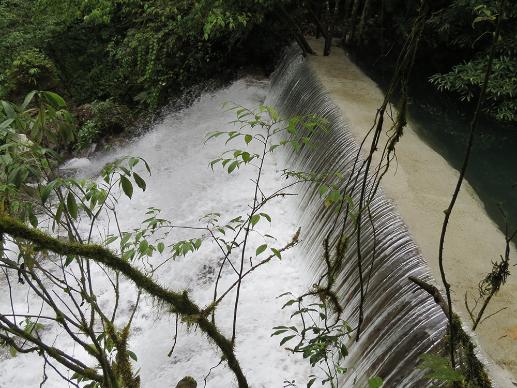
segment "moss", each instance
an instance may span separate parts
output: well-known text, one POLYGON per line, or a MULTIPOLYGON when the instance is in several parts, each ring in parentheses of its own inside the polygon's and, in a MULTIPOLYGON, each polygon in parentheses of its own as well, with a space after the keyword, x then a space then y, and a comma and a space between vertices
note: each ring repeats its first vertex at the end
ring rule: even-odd
POLYGON ((117 333, 112 325, 108 322, 107 327, 107 332, 114 344, 117 352, 113 366, 113 371, 120 386, 126 388, 140 388, 140 376, 134 376, 127 346, 127 343, 129 335, 129 325, 125 326, 123 330, 117 333))
POLYGON ((454 315, 453 322, 456 340, 457 341, 456 348, 459 363, 461 371, 465 378, 467 387, 478 388, 476 387, 485 388, 493 387, 486 372, 484 365, 480 362, 475 353, 475 349, 476 347, 467 333, 463 330, 460 319, 457 315, 454 315))
POLYGON ((0 233, 6 233, 14 237, 29 240, 41 249, 48 250, 61 255, 77 255, 94 261, 123 274, 134 282, 136 286, 144 290, 156 298, 169 304, 174 312, 179 314, 183 317, 194 321, 200 328, 221 350, 230 367, 237 379, 240 388, 248 388, 248 383, 235 356, 232 343, 220 333, 216 326, 212 323, 202 314, 202 310, 190 300, 186 291, 179 293, 168 290, 158 284, 125 261, 100 245, 88 245, 59 240, 36 229, 31 228, 11 217, 6 215, 0 215, 0 233))
POLYGON ((195 388, 197 387, 197 383, 195 379, 190 376, 187 376, 180 380, 176 386, 176 388, 195 388))

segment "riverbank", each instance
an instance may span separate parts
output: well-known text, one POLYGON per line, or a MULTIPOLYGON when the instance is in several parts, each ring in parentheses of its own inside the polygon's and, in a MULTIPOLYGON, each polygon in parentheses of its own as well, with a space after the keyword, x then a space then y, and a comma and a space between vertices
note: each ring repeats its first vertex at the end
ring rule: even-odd
MULTIPOLYGON (((438 244, 443 216, 459 173, 440 155, 421 139, 410 123, 397 147, 397 166, 385 176, 382 186, 387 196, 393 201, 428 261, 435 278, 439 280, 438 257, 438 244)), ((471 297, 477 295, 479 281, 491 270, 492 262, 504 253, 505 242, 503 234, 489 217, 477 195, 469 184, 465 183, 462 189, 449 226, 445 250, 446 269, 452 288, 455 310, 461 317, 465 325, 469 326, 470 319, 464 304, 465 292, 471 297)), ((376 110, 383 100, 383 94, 379 87, 354 64, 343 50, 335 46, 330 57, 312 56, 307 59, 334 102, 350 122, 352 132, 359 142, 372 124, 376 110)), ((517 294, 517 277, 510 276, 508 282, 490 304, 487 314, 506 308, 482 324, 477 330, 476 338, 489 359, 489 371, 497 386, 510 387, 517 384, 517 306, 512 297, 517 294)), ((318 53, 322 53, 322 42, 310 41, 318 53)))

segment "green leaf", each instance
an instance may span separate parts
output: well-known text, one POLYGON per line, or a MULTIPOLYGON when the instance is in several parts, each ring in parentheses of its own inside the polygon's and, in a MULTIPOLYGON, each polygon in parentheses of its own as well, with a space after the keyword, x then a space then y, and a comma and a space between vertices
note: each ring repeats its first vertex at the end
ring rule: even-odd
POLYGON ((214 132, 209 133, 205 141, 206 142, 213 138, 215 138, 225 133, 220 131, 216 131, 214 132))
POLYGON ((309 388, 313 385, 316 380, 316 378, 313 378, 309 380, 307 384, 307 388, 309 388))
POLYGON ((12 103, 10 103, 6 101, 1 101, 4 111, 8 119, 12 119, 16 118, 16 114, 11 104, 12 103))
POLYGON ((126 195, 127 197, 132 198, 133 190, 133 186, 132 184, 126 176, 121 176, 121 184, 123 191, 126 195))
POLYGON ((157 249, 160 254, 163 253, 163 252, 165 248, 165 246, 163 242, 159 242, 157 245, 157 249))
POLYGON ((221 158, 217 158, 219 159, 212 160, 209 165, 210 165, 211 169, 213 170, 215 164, 216 164, 222 160, 221 158))
POLYGON ((235 170, 236 166, 237 168, 239 163, 238 161, 234 161, 229 165, 228 169, 228 173, 231 173, 235 170))
POLYGON ((26 96, 21 106, 21 109, 24 110, 25 110, 32 100, 34 96, 36 93, 35 89, 34 91, 29 92, 26 96))
POLYGON ((282 306, 282 309, 284 309, 284 308, 293 304, 297 302, 297 300, 296 299, 292 299, 288 301, 282 306))
POLYGON ((274 254, 276 256, 281 260, 281 252, 278 250, 274 248, 271 248, 271 250, 274 254))
POLYGON ((136 354, 133 352, 129 350, 127 350, 128 356, 135 361, 137 361, 138 360, 136 354))
POLYGON ((149 244, 147 240, 142 240, 139 245, 139 247, 138 249, 141 254, 145 254, 149 246, 149 244))
POLYGON ((253 138, 252 135, 248 134, 247 133, 244 137, 244 139, 247 145, 248 144, 252 141, 253 138))
POLYGON ((67 203, 67 209, 69 214, 72 218, 76 220, 78 216, 78 210, 77 205, 74 194, 70 191, 69 190, 66 201, 67 203))
POLYGON ((144 180, 144 179, 141 178, 137 173, 133 173, 133 177, 136 183, 141 190, 144 191, 146 190, 146 184, 144 180))
POLYGON ((65 100, 60 96, 56 93, 48 91, 47 90, 44 94, 48 101, 52 104, 57 108, 62 108, 66 106, 65 100))
POLYGON ((0 129, 4 129, 9 127, 11 124, 12 123, 14 122, 14 118, 13 118, 5 120, 1 123, 0 124, 0 129))
POLYGON ((261 218, 260 214, 256 214, 251 217, 250 222, 250 223, 253 228, 260 220, 260 216, 261 218))
POLYGON ((35 228, 38 226, 38 220, 34 213, 33 212, 31 208, 29 215, 29 221, 31 225, 35 228))
POLYGON ((260 213, 261 216, 267 219, 267 221, 271 223, 272 220, 270 216, 266 213, 260 213))
POLYGON ((429 371, 426 377, 430 379, 444 381, 448 382, 463 381, 463 375, 455 370, 450 366, 448 358, 430 354, 425 354, 420 357, 422 359, 422 363, 417 367, 420 369, 428 369, 429 371))
POLYGON ((63 213, 64 207, 63 203, 61 202, 60 202, 56 211, 55 216, 54 218, 55 222, 59 223, 61 219, 63 213))
POLYGON ((151 174, 151 169, 149 165, 146 160, 141 158, 140 160, 142 160, 146 169, 149 174, 150 176, 151 174))
POLYGON ((112 243, 118 239, 118 236, 112 235, 114 236, 109 236, 105 241, 105 245, 108 245, 112 243))
POLYGON ((294 338, 297 335, 292 335, 285 337, 281 340, 280 345, 280 346, 284 344, 294 338))
POLYGON ((383 383, 383 380, 379 377, 375 376, 377 377, 373 377, 368 380, 368 387, 371 388, 378 388, 382 387, 383 383))
POLYGON ((264 245, 260 245, 256 250, 256 256, 258 256, 267 249, 267 244, 262 244, 264 245))
POLYGON ((46 204, 45 203, 48 199, 53 189, 54 185, 50 184, 43 186, 40 190, 40 198, 42 202, 42 204, 46 204))
POLYGON ((320 196, 324 196, 324 195, 329 189, 330 188, 326 185, 321 185, 319 188, 319 192, 320 196))

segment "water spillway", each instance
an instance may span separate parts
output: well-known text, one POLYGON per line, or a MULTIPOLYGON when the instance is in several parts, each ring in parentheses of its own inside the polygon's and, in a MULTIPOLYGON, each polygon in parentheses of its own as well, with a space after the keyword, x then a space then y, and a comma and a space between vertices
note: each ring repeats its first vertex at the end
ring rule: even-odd
MULTIPOLYGON (((276 105, 286 117, 313 113, 329 121, 329 129, 314 139, 313 146, 287 157, 288 168, 314 173, 339 172, 346 177, 350 175, 359 148, 349 125, 305 60, 296 51, 290 50, 269 82, 244 79, 218 91, 205 93, 189 107, 170 113, 148 133, 104 155, 99 155, 79 171, 80 175, 94 176, 104 164, 124 155, 138 156, 147 160, 153 172, 147 179, 148 189, 143 193, 139 191, 131 201, 122 196, 119 203, 121 227, 126 231, 139 226, 149 205, 162 208, 164 217, 183 225, 194 225, 203 214, 215 211, 231 216, 245 213, 252 188, 248 172, 229 175, 221 171, 212 172, 207 164, 225 150, 224 141, 206 146, 202 144, 208 131, 226 129, 235 116, 220 109, 224 102, 231 101, 251 107, 264 103, 276 105)), ((417 245, 391 201, 380 190, 371 204, 372 221, 364 219, 361 243, 365 273, 373 268, 365 301, 363 329, 359 342, 351 339, 345 366, 349 369, 342 377, 342 387, 365 386, 369 377, 380 376, 387 387, 419 387, 429 385, 423 377, 424 372, 416 368, 420 355, 434 348, 445 332, 446 318, 432 299, 406 279, 412 275, 432 282, 429 271, 417 245)), ((275 297, 284 292, 303 293, 324 270, 323 241, 331 229, 335 215, 330 207, 326 207, 314 185, 299 188, 299 196, 272 205, 268 212, 273 218, 273 229, 267 232, 279 238, 279 245, 288 241, 300 224, 303 244, 285 255, 283 260, 261 268, 243 286, 236 351, 252 387, 274 388, 295 380, 298 386, 305 386, 309 372, 308 362, 278 346, 278 339, 270 337, 272 326, 288 324, 290 315, 275 297)), ((223 388, 235 386, 232 374, 222 366, 207 373, 219 360, 219 354, 199 333, 180 326, 178 345, 173 355, 167 358, 174 333, 174 318, 156 308, 152 300, 144 299, 135 318, 129 346, 139 356, 135 367, 140 368, 144 387, 170 386, 186 375, 192 375, 201 383, 206 376, 208 387, 223 388)), ((174 260, 155 275, 160 283, 174 290, 187 289, 200 306, 210 303, 218 253, 216 247, 203 247, 195 256, 174 260)), ((343 316, 353 328, 358 324, 359 284, 357 265, 357 247, 352 237, 337 283, 338 296, 345 309, 343 316)), ((0 355, 0 386, 37 386, 41 379, 41 370, 32 366, 40 361, 37 355, 11 357, 0 355), (20 377, 17 369, 32 371, 20 377)), ((273 158, 266 166, 265 187, 271 189, 280 182, 276 172, 285 166, 273 158)), ((86 357, 55 328, 48 328, 46 335, 56 337, 57 344, 79 357, 86 357)), ((232 303, 221 304, 220 328, 227 336, 231 331, 232 303)), ((135 291, 130 282, 122 281, 123 296, 129 296, 122 307, 121 322, 128 316, 135 291)), ((109 287, 101 281, 103 273, 97 270, 95 286, 105 305, 110 306, 109 287)), ((48 387, 61 387, 63 382, 49 370, 48 387)), ((222 283, 228 285, 235 280, 231 270, 223 274, 222 283)), ((20 310, 27 308, 24 293, 22 297, 15 301, 15 309, 20 310)), ((9 301, 6 294, 0 296, 0 305, 9 309, 9 301)), ((193 237, 188 233, 176 233, 174 239, 193 237)), ((348 222, 345 232, 353 235, 353 225, 348 222)), ((358 202, 358 191, 352 193, 354 203, 358 202)), ((114 225, 107 222, 101 226, 109 230, 114 225)), ((33 305, 30 311, 39 311, 39 305, 33 305)))
MULTIPOLYGON (((369 377, 380 376, 388 387, 415 386, 426 385, 422 371, 416 368, 420 355, 432 349, 443 336, 446 325, 446 317, 430 296, 408 280, 410 275, 431 281, 429 269, 408 229, 388 199, 379 190, 371 205, 371 220, 363 218, 361 238, 363 268, 372 268, 372 275, 364 303, 365 309, 362 335, 357 343, 351 342, 346 365, 350 371, 343 376, 344 386, 352 386, 355 382, 364 387, 369 377)), ((285 116, 315 114, 327 119, 329 126, 328 130, 320 133, 314 141, 314 147, 307 147, 299 153, 292 155, 290 161, 293 169, 320 174, 337 171, 346 176, 351 174, 355 158, 359 150, 357 142, 350 132, 347 123, 307 63, 294 49, 290 49, 286 54, 273 79, 268 101, 278 107, 285 116)), ((302 192, 300 207, 304 209, 301 221, 304 253, 315 279, 325 270, 323 241, 332 227, 336 215, 331 208, 324 206, 317 190, 309 186, 302 192)), ((345 309, 344 315, 353 328, 357 325, 359 306, 359 276, 357 266, 357 246, 352 242, 347 248, 344 265, 337 281, 338 294, 345 309)), ((353 235, 353 223, 349 221, 344 232, 348 235, 353 235)), ((351 194, 354 204, 359 202, 359 189, 351 194)))

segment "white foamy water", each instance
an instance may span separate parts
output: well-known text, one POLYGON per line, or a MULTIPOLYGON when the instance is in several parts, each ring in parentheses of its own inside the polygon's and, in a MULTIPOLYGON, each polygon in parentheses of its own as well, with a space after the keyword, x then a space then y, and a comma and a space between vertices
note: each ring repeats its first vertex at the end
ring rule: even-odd
MULTIPOLYGON (((145 211, 150 205, 162 209, 161 216, 178 225, 203 225, 198 219, 206 213, 219 212, 227 220, 245 213, 253 195, 252 170, 245 168, 230 175, 218 168, 213 172, 207 164, 224 150, 224 140, 203 144, 207 131, 228 129, 234 114, 222 111, 222 103, 232 101, 252 108, 264 102, 269 83, 246 80, 241 80, 218 92, 205 94, 189 108, 169 115, 148 133, 125 146, 87 163, 75 163, 80 175, 93 175, 106 163, 124 155, 143 157, 153 169, 150 177, 143 173, 147 182, 147 190, 143 192, 137 188, 131 201, 122 196, 118 208, 120 226, 124 230, 135 228, 146 218, 145 211)), ((300 357, 291 355, 278 345, 279 337, 270 337, 272 326, 289 324, 289 312, 281 310, 282 301, 275 297, 287 291, 298 293, 306 288, 308 281, 300 253, 293 250, 284 254, 282 261, 276 260, 254 272, 243 284, 239 311, 236 353, 251 387, 284 387, 284 380, 295 380, 298 387, 305 386, 309 372, 308 363, 300 357)), ((180 324, 177 345, 171 357, 167 356, 173 342, 175 317, 144 296, 133 322, 129 346, 138 356, 135 370, 139 368, 143 387, 172 387, 187 374, 193 376, 202 388, 204 375, 219 362, 220 353, 199 331, 180 324)), ((199 305, 204 306, 211 301, 218 260, 221 255, 216 245, 204 244, 200 251, 167 264, 155 275, 159 283, 173 290, 186 289, 199 305)), ((43 359, 36 355, 18 355, 13 358, 6 352, 0 354, 0 387, 37 387, 42 379, 43 359)), ((279 240, 271 245, 280 248, 290 240, 297 228, 298 211, 295 200, 280 199, 269 205, 267 211, 272 217, 272 226, 261 220, 261 233, 275 235, 279 240)), ((284 167, 280 157, 274 156, 266 162, 262 190, 269 191, 283 184, 278 172, 284 167)), ((88 360, 60 329, 49 327, 44 332, 45 338, 70 353, 88 360)), ((224 364, 213 370, 207 380, 207 387, 222 388, 237 386, 230 371, 224 364)), ((132 283, 122 279, 121 290, 120 322, 127 321, 136 293, 132 283)), ((94 268, 95 289, 104 309, 113 303, 111 289, 100 269, 94 268)), ((226 336, 231 336, 233 294, 218 309, 217 324, 226 336)), ((15 285, 15 310, 27 314, 27 300, 36 301, 23 285, 15 285)), ((53 388, 68 386, 47 366, 48 380, 44 386, 53 388)), ((3 277, 1 281, 0 308, 4 311, 11 311, 3 277)), ((236 275, 228 269, 223 275, 221 290, 236 279, 236 275)), ((264 238, 255 236, 250 243, 250 257, 257 246, 264 243, 264 238)), ((171 240, 197 236, 194 232, 175 232, 171 240)), ((39 313, 40 304, 29 302, 30 313, 39 313)), ((113 225, 105 222, 101 229, 113 229, 113 225)), ((246 147, 242 141, 239 147, 246 147)))

